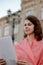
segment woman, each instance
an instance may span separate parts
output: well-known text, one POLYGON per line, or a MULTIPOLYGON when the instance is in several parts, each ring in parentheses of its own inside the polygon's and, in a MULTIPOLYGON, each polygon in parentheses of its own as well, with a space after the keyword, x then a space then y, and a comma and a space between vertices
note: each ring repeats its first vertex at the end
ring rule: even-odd
POLYGON ((43 65, 43 48, 42 35, 42 31, 41 27, 40 22, 35 16, 29 16, 25 19, 24 26, 24 40, 16 45, 15 47, 14 45, 15 48, 18 60, 17 64, 20 65, 43 65))
POLYGON ((34 16, 29 16, 25 19, 24 26, 24 40, 20 43, 15 46, 15 48, 18 60, 19 60, 18 63, 18 64, 31 65, 43 65, 43 48, 42 35, 42 31, 40 21, 34 16))

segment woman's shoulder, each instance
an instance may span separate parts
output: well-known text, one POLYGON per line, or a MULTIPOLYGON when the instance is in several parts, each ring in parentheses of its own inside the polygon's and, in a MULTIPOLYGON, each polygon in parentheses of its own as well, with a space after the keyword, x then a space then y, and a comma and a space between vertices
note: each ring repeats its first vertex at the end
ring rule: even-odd
POLYGON ((43 45, 43 40, 39 40, 41 41, 38 41, 39 43, 43 45))
POLYGON ((43 48, 43 40, 39 40, 41 41, 38 41, 40 47, 43 48))

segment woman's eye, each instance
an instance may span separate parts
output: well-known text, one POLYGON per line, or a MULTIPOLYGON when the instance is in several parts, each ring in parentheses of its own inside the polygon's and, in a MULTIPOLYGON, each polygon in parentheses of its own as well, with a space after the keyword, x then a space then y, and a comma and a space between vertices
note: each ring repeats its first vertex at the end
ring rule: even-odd
POLYGON ((27 24, 23 25, 26 26, 26 25, 27 24))
POLYGON ((33 24, 28 24, 28 26, 31 26, 33 24))
POLYGON ((31 26, 33 24, 27 23, 29 24, 24 24, 24 26, 31 26))

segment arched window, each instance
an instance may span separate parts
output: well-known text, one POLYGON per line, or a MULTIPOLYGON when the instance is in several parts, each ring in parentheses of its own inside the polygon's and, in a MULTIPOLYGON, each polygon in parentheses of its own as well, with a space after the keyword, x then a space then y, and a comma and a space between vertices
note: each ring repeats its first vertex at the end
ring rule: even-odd
POLYGON ((26 16, 30 15, 34 15, 34 11, 33 10, 29 10, 26 12, 26 16))
POLYGON ((6 25, 4 29, 4 33, 5 37, 7 35, 9 35, 10 30, 10 26, 8 25, 6 25))
POLYGON ((18 33, 18 29, 19 25, 16 21, 14 24, 14 34, 17 34, 18 33))

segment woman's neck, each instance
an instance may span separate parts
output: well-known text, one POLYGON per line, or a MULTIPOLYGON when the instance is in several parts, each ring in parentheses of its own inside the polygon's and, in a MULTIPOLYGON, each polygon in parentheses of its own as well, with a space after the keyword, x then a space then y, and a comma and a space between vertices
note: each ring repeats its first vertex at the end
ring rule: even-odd
POLYGON ((32 44, 34 37, 34 33, 32 34, 27 36, 27 39, 30 45, 32 44))

